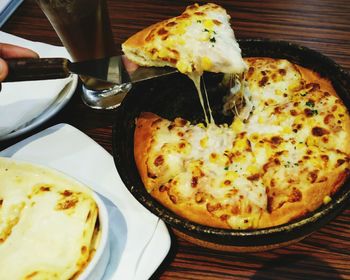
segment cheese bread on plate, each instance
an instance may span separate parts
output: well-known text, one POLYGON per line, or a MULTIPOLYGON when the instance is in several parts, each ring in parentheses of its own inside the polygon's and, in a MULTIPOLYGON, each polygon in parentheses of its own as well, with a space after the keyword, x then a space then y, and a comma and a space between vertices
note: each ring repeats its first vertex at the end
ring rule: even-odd
POLYGON ((84 186, 60 173, 50 169, 24 162, 4 158, 0 158, 0 279, 61 279, 77 279, 82 274, 94 255, 98 247, 101 234, 98 218, 99 214, 99 208, 91 191, 84 186))

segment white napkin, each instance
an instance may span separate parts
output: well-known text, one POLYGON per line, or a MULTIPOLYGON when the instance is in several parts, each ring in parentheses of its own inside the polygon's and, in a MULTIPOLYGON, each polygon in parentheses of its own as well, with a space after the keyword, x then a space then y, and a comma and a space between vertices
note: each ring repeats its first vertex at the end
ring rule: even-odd
MULTIPOLYGON (((0 137, 8 134, 24 125, 45 111, 55 100, 64 87, 73 79, 73 75, 65 79, 57 79, 53 80, 20 82, 2 83, 2 88, 0 94, 0 137)), ((23 39, 0 31, 0 43, 6 43, 13 44, 29 48, 37 52, 42 57, 60 57, 71 58, 64 47, 58 47, 38 42, 34 42, 23 39)))

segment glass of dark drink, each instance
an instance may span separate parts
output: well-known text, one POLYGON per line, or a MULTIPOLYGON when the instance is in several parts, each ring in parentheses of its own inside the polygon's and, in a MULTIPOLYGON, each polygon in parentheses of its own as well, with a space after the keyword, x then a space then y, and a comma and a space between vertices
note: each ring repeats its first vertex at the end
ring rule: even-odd
MULTIPOLYGON (((71 56, 73 61, 82 61, 107 57, 115 55, 115 50, 106 0, 36 0, 38 4, 52 25, 63 44, 71 56)), ((116 85, 104 82, 88 77, 80 76, 83 83, 82 96, 84 103, 93 108, 100 109, 111 109, 117 107, 120 103, 129 89, 128 86, 116 85)))

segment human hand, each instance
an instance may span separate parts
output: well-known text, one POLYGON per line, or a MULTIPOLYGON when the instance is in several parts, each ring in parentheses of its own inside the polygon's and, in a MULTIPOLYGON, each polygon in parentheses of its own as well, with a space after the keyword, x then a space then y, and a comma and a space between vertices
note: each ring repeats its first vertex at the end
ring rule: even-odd
POLYGON ((14 45, 4 43, 0 43, 0 82, 1 82, 5 79, 8 74, 8 67, 4 59, 15 58, 37 58, 39 57, 37 53, 29 49, 14 45))
POLYGON ((122 58, 124 65, 128 73, 131 73, 135 71, 139 66, 133 62, 128 59, 124 54, 122 57, 122 58))

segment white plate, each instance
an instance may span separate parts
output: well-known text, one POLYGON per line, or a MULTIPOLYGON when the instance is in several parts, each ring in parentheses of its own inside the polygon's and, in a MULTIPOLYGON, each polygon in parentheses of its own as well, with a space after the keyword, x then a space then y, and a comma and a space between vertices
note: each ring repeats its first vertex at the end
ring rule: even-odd
POLYGON ((72 79, 63 89, 49 107, 38 116, 31 120, 26 123, 20 127, 8 134, 0 136, 0 140, 4 140, 12 138, 18 136, 27 132, 35 128, 48 120, 61 110, 71 98, 75 91, 78 83, 78 75, 73 75, 72 79))
POLYGON ((57 169, 89 186, 103 197, 109 211, 110 219, 110 242, 111 256, 103 280, 120 279, 126 280, 131 279, 148 279, 158 267, 168 253, 170 246, 170 237, 164 222, 144 208, 129 192, 123 184, 116 170, 112 156, 94 141, 76 128, 66 124, 59 124, 28 138, 1 152, 0 156, 10 157, 21 160, 25 160, 57 169))

